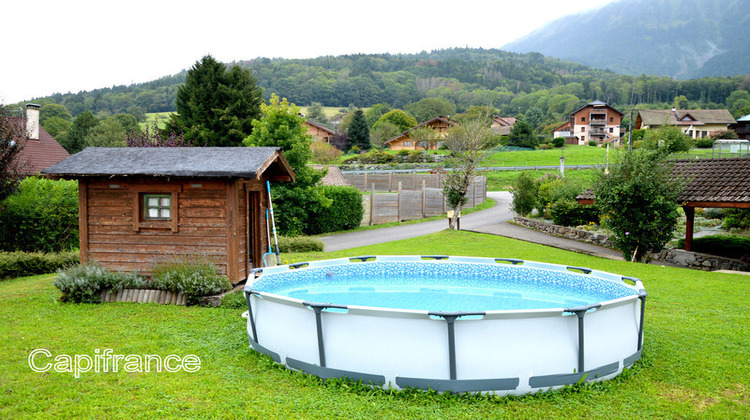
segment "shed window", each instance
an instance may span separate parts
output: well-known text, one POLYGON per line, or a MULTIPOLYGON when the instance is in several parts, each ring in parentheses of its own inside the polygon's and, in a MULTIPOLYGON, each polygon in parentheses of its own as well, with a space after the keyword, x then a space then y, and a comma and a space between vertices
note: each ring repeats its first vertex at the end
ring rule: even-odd
POLYGON ((411 142, 409 141, 404 141, 403 146, 405 147, 409 147, 411 146, 411 142))
POLYGON ((172 199, 171 194, 144 194, 144 210, 143 214, 145 220, 170 220, 172 215, 171 204, 172 199))

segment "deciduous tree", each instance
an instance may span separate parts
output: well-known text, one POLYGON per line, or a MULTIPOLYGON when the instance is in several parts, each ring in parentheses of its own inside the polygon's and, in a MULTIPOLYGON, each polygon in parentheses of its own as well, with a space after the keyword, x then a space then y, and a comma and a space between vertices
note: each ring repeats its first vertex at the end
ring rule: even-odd
POLYGON ((22 168, 16 158, 25 144, 23 140, 25 137, 21 118, 13 117, 10 107, 0 106, 0 202, 15 191, 22 176, 22 168))
POLYGON ((452 127, 442 142, 452 153, 448 163, 453 169, 445 178, 443 186, 443 193, 447 200, 448 205, 454 210, 453 218, 449 221, 449 228, 454 228, 458 216, 467 199, 466 195, 473 179, 475 170, 486 157, 486 152, 492 141, 492 133, 487 122, 488 116, 483 118, 467 122, 461 125, 452 127))
POLYGON ((677 199, 683 188, 682 181, 672 178, 670 168, 664 155, 653 150, 635 149, 631 153, 621 152, 617 155, 616 164, 611 166, 608 174, 603 172, 595 189, 596 199, 595 203, 600 209, 604 223, 614 234, 610 238, 618 249, 622 251, 626 260, 638 261, 647 260, 649 252, 659 252, 672 237, 679 216, 677 199))
POLYGON ((420 123, 431 119, 438 116, 452 116, 455 112, 455 108, 454 104, 445 98, 433 97, 429 97, 420 100, 420 101, 405 106, 405 111, 414 117, 420 123))
POLYGON ((399 128, 400 132, 405 131, 417 125, 417 122, 415 118, 407 114, 402 110, 396 109, 388 112, 378 119, 378 120, 373 126, 373 130, 377 129, 379 124, 381 124, 384 122, 388 122, 394 125, 399 128))

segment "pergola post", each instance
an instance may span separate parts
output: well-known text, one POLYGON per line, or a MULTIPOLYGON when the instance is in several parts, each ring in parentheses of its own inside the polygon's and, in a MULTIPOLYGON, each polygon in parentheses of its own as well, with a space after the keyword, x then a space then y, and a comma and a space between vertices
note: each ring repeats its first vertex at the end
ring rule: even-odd
POLYGON ((685 250, 690 252, 692 245, 693 234, 694 222, 694 207, 685 206, 683 207, 686 217, 686 222, 685 245, 685 250))

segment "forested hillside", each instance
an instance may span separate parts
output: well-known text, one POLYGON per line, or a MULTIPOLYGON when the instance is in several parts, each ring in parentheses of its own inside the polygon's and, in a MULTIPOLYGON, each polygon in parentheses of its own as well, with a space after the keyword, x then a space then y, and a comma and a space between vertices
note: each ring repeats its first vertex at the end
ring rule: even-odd
POLYGON ((635 75, 642 74, 663 75, 682 79, 697 78, 705 76, 726 76, 750 73, 750 0, 618 0, 599 9, 565 17, 549 23, 526 36, 503 47, 508 50, 522 53, 534 51, 544 54, 622 73, 635 75))
MULTIPOLYGON (((537 53, 518 54, 492 49, 472 49, 460 48, 410 54, 353 55, 290 60, 261 58, 233 63, 247 67, 263 89, 265 99, 275 93, 299 105, 308 105, 316 101, 325 106, 346 107, 350 105, 366 107, 381 103, 400 109, 425 97, 441 97, 453 103, 457 112, 462 112, 474 105, 493 106, 499 115, 512 116, 529 112, 542 115, 545 122, 561 121, 567 114, 586 103, 598 99, 624 110, 632 106, 640 108, 670 108, 678 97, 680 108, 699 108, 728 107, 735 113, 750 105, 750 99, 745 92, 735 93, 730 105, 726 100, 734 91, 750 89, 750 76, 718 77, 681 81, 662 76, 629 76, 543 56, 537 53)), ((41 104, 53 103, 65 106, 74 117, 88 109, 100 117, 128 112, 137 116, 145 112, 175 111, 176 89, 186 79, 183 72, 147 83, 99 89, 89 92, 58 94, 35 100, 41 104)))

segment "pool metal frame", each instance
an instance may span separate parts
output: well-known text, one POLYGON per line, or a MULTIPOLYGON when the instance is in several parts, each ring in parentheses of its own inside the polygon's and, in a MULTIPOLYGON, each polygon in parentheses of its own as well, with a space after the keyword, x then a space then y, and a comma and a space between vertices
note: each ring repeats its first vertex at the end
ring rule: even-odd
MULTIPOLYGON (((522 394, 543 389, 552 389, 577 383, 583 380, 598 380, 607 379, 615 376, 641 358, 645 312, 645 303, 647 294, 640 279, 593 270, 589 268, 559 265, 514 259, 493 258, 456 257, 441 255, 415 256, 367 256, 299 263, 255 270, 244 289, 248 307, 248 339, 251 346, 257 351, 288 367, 326 379, 333 378, 346 378, 377 386, 392 386, 383 375, 328 367, 326 361, 323 314, 327 309, 354 310, 353 306, 317 302, 301 301, 302 305, 314 312, 317 341, 318 365, 286 356, 285 361, 280 354, 261 345, 256 326, 253 298, 282 302, 299 300, 271 294, 253 289, 253 277, 308 267, 313 268, 365 262, 414 262, 430 260, 460 263, 503 263, 550 270, 575 272, 603 279, 622 282, 636 290, 635 296, 639 302, 636 351, 622 360, 622 367, 618 361, 587 369, 584 362, 585 350, 584 330, 586 314, 595 311, 613 301, 562 309, 562 315, 575 315, 577 319, 577 367, 576 372, 534 376, 528 377, 528 386, 532 389, 514 393, 520 385, 520 377, 505 378, 458 379, 455 321, 462 317, 485 317, 489 312, 443 312, 403 310, 410 313, 421 312, 432 318, 442 318, 446 323, 449 379, 420 378, 395 376, 395 384, 401 388, 407 387, 446 392, 500 392, 504 394, 522 394)), ((513 312, 512 318, 517 318, 525 312, 534 312, 534 310, 524 311, 490 311, 494 313, 513 312)), ((392 314, 402 310, 386 309, 392 314)), ((378 308, 366 308, 374 311, 378 308)))

